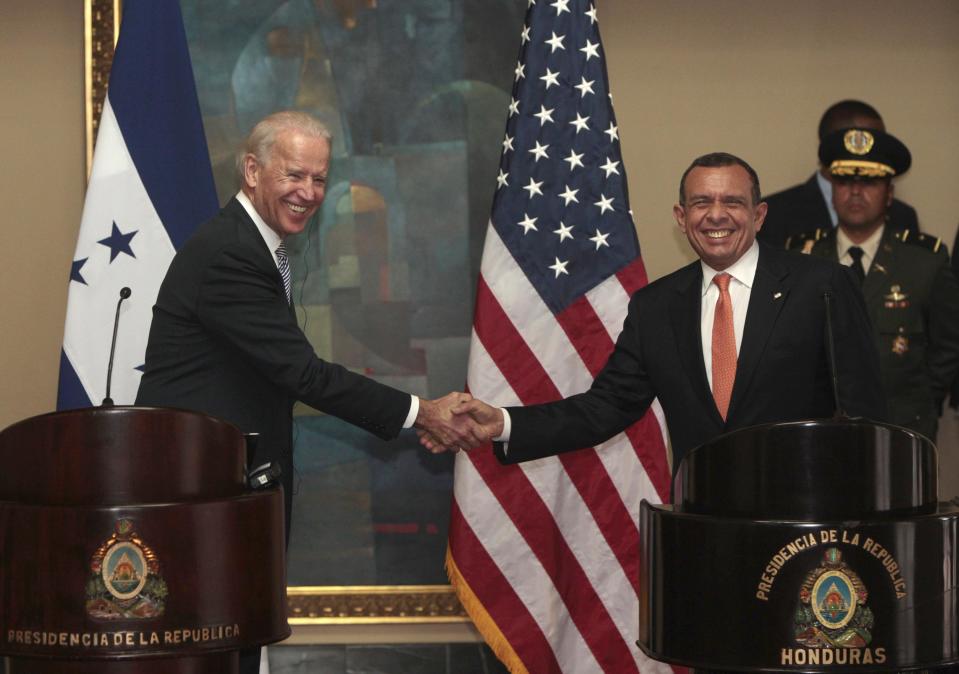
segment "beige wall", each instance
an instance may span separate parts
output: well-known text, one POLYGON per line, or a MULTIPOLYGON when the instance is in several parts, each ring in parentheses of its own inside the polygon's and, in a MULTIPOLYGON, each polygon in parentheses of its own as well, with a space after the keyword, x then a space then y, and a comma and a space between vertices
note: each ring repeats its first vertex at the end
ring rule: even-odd
POLYGON ((64 318, 68 276, 82 204, 84 186, 83 59, 83 0, 43 0, 39 2, 0 2, 0 117, 0 142, 5 160, 0 163, 0 186, 3 226, 0 235, 0 318, 0 428, 23 417, 51 410, 55 403, 56 380, 64 318))
MULTIPOLYGON (((679 176, 692 157, 718 148, 740 154, 757 168, 767 193, 805 179, 814 169, 817 119, 827 104, 844 97, 861 97, 880 108, 888 127, 914 151, 914 169, 898 183, 899 195, 917 207, 923 228, 952 240, 959 217, 959 191, 954 166, 959 150, 959 4, 951 0, 870 0, 789 2, 766 0, 597 0, 640 240, 651 278, 658 277, 691 259, 684 240, 678 237, 670 215, 679 176)), ((6 158, 0 174, 6 223, 0 254, 4 283, 0 284, 0 425, 53 408, 69 267, 82 205, 84 160, 83 155, 82 0, 0 3, 0 87, 4 102, 0 139, 6 158)))
POLYGON ((650 278, 660 277, 692 258, 684 239, 678 235, 671 216, 679 176, 694 156, 721 149, 745 157, 759 173, 764 194, 804 181, 815 169, 818 119, 828 105, 843 98, 862 98, 879 109, 890 131, 907 144, 914 156, 913 169, 897 183, 897 195, 917 208, 922 228, 945 238, 951 248, 959 217, 959 179, 954 167, 959 150, 959 4, 951 0, 851 0, 836 2, 829 0, 679 0, 675 1, 599 0, 599 13, 636 223, 650 278))

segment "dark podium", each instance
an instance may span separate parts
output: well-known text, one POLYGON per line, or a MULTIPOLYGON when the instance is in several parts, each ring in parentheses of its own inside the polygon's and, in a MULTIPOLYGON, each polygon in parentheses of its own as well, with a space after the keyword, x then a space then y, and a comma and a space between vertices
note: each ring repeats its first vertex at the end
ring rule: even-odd
POLYGON ((834 420, 765 425, 733 432, 688 454, 674 480, 674 506, 641 504, 640 648, 655 659, 707 670, 835 672, 897 671, 959 664, 959 506, 937 501, 936 449, 925 437, 899 427, 854 420, 834 420))
POLYGON ((245 485, 246 443, 243 434, 229 424, 198 413, 161 408, 106 407, 49 414, 21 421, 0 433, 0 655, 9 656, 10 674, 195 674, 230 673, 238 670, 238 649, 287 638, 283 497, 279 487, 252 492, 245 485))

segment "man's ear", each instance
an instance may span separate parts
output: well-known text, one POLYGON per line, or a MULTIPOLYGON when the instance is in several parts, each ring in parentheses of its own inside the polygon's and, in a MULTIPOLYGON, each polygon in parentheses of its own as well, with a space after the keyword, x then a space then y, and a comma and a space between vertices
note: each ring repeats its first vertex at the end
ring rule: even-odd
POLYGON ((259 164, 256 158, 253 154, 249 153, 244 156, 243 163, 243 174, 245 186, 251 189, 256 187, 258 182, 259 164))
POLYGON ((679 228, 685 235, 686 232, 686 217, 685 210, 681 204, 677 203, 673 206, 673 214, 679 228))
POLYGON ((890 180, 888 184, 887 196, 886 201, 886 208, 888 209, 891 205, 893 201, 894 197, 894 183, 890 180))
POLYGON ((757 206, 756 213, 756 220, 755 231, 759 231, 763 224, 767 214, 768 210, 768 204, 763 201, 757 206))

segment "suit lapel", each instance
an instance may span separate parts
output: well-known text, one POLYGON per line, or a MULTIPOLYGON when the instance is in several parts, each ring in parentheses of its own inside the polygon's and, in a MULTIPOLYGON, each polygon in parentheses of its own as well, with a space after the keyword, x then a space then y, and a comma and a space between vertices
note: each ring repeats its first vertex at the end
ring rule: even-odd
POLYGON ((704 364, 701 328, 702 268, 698 261, 687 267, 688 272, 677 284, 675 288, 677 298, 670 306, 670 319, 678 353, 687 379, 692 389, 704 407, 712 416, 715 423, 722 427, 722 419, 717 409, 709 386, 704 364))
MULTIPOLYGON (((256 225, 239 202, 234 196, 224 209, 233 211, 235 216, 241 220, 244 226, 243 230, 249 245, 256 250, 258 264, 264 269, 268 269, 273 276, 281 296, 285 298, 285 290, 282 277, 278 269, 273 255, 256 225)), ((292 316, 296 318, 295 309, 291 303, 287 303, 292 316)))
POLYGON ((787 282, 788 270, 771 257, 771 253, 761 245, 759 259, 748 306, 743 336, 740 348, 735 379, 727 419, 732 418, 736 411, 738 403, 742 400, 749 388, 773 328, 781 310, 788 298, 789 290, 787 282))

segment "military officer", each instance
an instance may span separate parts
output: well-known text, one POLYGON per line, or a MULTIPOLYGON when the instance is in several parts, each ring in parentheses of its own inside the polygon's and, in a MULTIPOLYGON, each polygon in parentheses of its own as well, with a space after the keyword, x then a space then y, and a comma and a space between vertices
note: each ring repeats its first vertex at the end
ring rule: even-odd
POLYGON ((950 265, 946 246, 937 238, 923 234, 896 230, 886 225, 889 206, 893 199, 893 178, 908 171, 912 157, 904 144, 891 135, 875 129, 845 128, 826 136, 820 144, 819 157, 831 176, 838 227, 834 230, 819 229, 788 239, 787 248, 830 258, 850 266, 861 282, 880 357, 883 387, 888 402, 891 421, 935 439, 940 405, 959 369, 959 285, 950 265))

